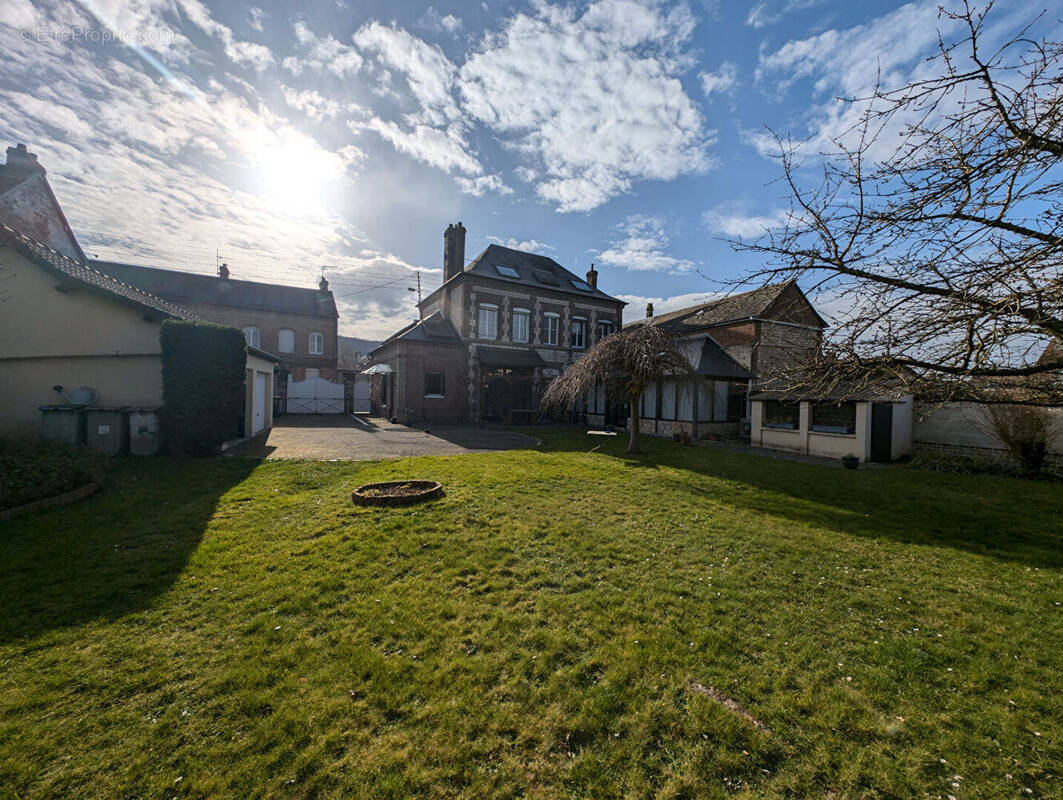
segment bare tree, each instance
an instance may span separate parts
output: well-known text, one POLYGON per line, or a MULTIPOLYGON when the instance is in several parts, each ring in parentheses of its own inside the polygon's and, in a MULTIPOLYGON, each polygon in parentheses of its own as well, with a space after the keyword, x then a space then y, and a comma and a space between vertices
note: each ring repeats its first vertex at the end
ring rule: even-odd
POLYGON ((1030 381, 1031 376, 1048 376, 1063 369, 1063 357, 1037 360, 1050 342, 1063 339, 1063 42, 1028 38, 1039 17, 1001 44, 989 47, 985 24, 992 2, 978 11, 965 2, 961 11, 939 13, 963 32, 958 42, 939 41, 938 76, 847 101, 862 109, 858 124, 833 141, 834 151, 817 156, 817 176, 807 183, 801 144, 776 136, 791 203, 786 225, 754 241, 732 240, 734 248, 766 255, 767 265, 750 277, 758 282, 793 278, 851 304, 852 312, 838 320, 819 362, 801 365, 801 375, 829 372, 854 385, 869 372, 892 375, 918 391, 953 395, 958 388, 980 387, 989 395, 1015 381, 1040 387, 1040 401, 1059 402, 1059 380, 1030 381))
POLYGON ((1001 441, 1009 453, 1027 474, 1036 475, 1041 473, 1058 431, 1058 420, 1049 409, 1033 407, 1026 405, 1001 405, 987 406, 986 413, 990 428, 1001 441))
POLYGON ((627 453, 639 454, 639 401, 646 385, 671 377, 700 378, 680 350, 675 337, 658 327, 650 325, 636 325, 621 330, 602 339, 547 387, 542 399, 543 409, 564 409, 603 386, 607 400, 629 404, 629 442, 627 453))

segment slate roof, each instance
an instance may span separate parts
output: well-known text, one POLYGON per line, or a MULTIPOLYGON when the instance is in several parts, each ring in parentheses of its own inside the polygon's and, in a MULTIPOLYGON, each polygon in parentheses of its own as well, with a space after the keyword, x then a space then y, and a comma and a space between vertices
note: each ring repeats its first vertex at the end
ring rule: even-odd
POLYGON ((1038 360, 1038 364, 1046 364, 1063 359, 1063 340, 1056 339, 1050 342, 1045 348, 1038 360))
MULTIPOLYGON (((466 266, 462 275, 474 275, 533 288, 564 292, 575 295, 618 303, 623 302, 597 289, 580 290, 572 281, 585 284, 585 278, 571 272, 549 257, 491 244, 466 266), (519 277, 514 278, 499 273, 495 266, 507 267, 516 271, 519 277)), ((460 274, 450 280, 460 279, 460 274)))
POLYGON ((375 353, 387 345, 400 340, 411 342, 422 342, 442 344, 456 344, 460 345, 464 343, 454 326, 439 310, 424 319, 416 321, 399 330, 369 353, 375 353))
POLYGON ((698 374, 708 377, 723 379, 746 380, 755 377, 738 362, 723 350, 721 346, 710 337, 706 336, 703 342, 698 364, 694 368, 698 374))
POLYGON ((165 316, 178 319, 199 319, 195 314, 139 288, 128 284, 100 271, 89 264, 78 261, 55 250, 5 225, 0 222, 0 244, 11 246, 22 255, 62 281, 72 283, 78 286, 108 294, 140 308, 157 312, 165 316))
POLYGON ((332 293, 315 289, 222 278, 215 276, 113 262, 91 261, 93 267, 117 279, 175 303, 199 303, 331 318, 338 318, 338 313, 332 293))
POLYGON ((751 400, 784 400, 790 402, 797 402, 801 400, 818 401, 898 401, 910 392, 899 379, 883 379, 858 382, 842 378, 828 382, 824 380, 819 388, 813 381, 811 385, 802 385, 794 388, 784 380, 778 379, 761 384, 750 397, 751 400))
MULTIPOLYGON (((644 319, 634 320, 629 325, 651 324, 662 328, 675 335, 680 335, 711 326, 763 316, 783 292, 795 282, 787 281, 781 283, 768 285, 746 292, 714 300, 698 305, 644 319)), ((825 328, 826 323, 820 318, 825 328)))

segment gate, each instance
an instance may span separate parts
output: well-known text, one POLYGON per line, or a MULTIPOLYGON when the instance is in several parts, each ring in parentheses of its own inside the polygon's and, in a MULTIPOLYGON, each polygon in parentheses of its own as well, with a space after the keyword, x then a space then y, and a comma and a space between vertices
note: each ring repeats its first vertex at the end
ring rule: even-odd
POLYGON ((313 377, 299 382, 289 380, 287 391, 287 414, 342 414, 344 410, 344 387, 342 383, 332 383, 320 377, 313 377))

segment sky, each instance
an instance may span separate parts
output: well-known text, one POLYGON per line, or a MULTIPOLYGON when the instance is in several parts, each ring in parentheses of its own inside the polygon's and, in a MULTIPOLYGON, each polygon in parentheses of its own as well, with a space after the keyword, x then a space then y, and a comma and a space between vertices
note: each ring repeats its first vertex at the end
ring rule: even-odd
MULTIPOLYGON (((734 252, 725 239, 756 236, 782 221, 787 202, 772 132, 795 137, 813 157, 845 131, 859 109, 839 98, 862 96, 879 80, 888 88, 924 74, 939 37, 954 33, 935 0, 903 4, 881 0, 766 0, 757 3, 632 0, 512 3, 436 1, 432 4, 337 0, 307 4, 148 0, 87 2, 0 0, 0 144, 23 142, 37 155, 84 250, 100 258, 207 273, 226 261, 234 277, 314 287, 323 270, 337 296, 342 334, 379 340, 415 318, 417 274, 426 294, 441 283, 444 228, 459 220, 468 228, 467 260, 493 242, 547 255, 579 275, 596 265, 601 289, 629 302, 624 319, 641 317, 648 301, 660 312, 714 297, 757 265, 754 255, 734 252)), ((1034 17, 1042 6, 1013 0, 994 11, 993 23, 1004 29, 1034 17)))

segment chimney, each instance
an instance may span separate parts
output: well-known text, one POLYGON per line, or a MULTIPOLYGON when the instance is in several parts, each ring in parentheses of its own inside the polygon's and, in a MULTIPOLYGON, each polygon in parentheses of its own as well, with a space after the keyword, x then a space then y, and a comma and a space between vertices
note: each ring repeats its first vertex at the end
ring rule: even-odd
POLYGON ((328 292, 329 284, 326 278, 322 275, 319 282, 319 290, 323 292, 328 292))
POLYGON ((466 230, 460 220, 457 224, 449 224, 444 234, 444 282, 464 271, 465 255, 465 242, 466 230))
POLYGON ((597 284, 598 272, 595 270, 593 262, 590 269, 586 275, 587 279, 587 283, 591 286, 592 289, 597 289, 597 284))
POLYGON ((648 303, 646 309, 646 318, 652 318, 654 315, 654 308, 652 303, 648 303))
POLYGON ((45 173, 44 169, 38 162, 36 155, 28 151, 26 145, 19 142, 15 147, 8 147, 6 151, 6 166, 5 171, 9 174, 21 176, 28 175, 35 171, 45 173))
POLYGON ((225 280, 229 279, 230 275, 230 271, 226 263, 222 263, 218 269, 218 274, 221 279, 225 280))

